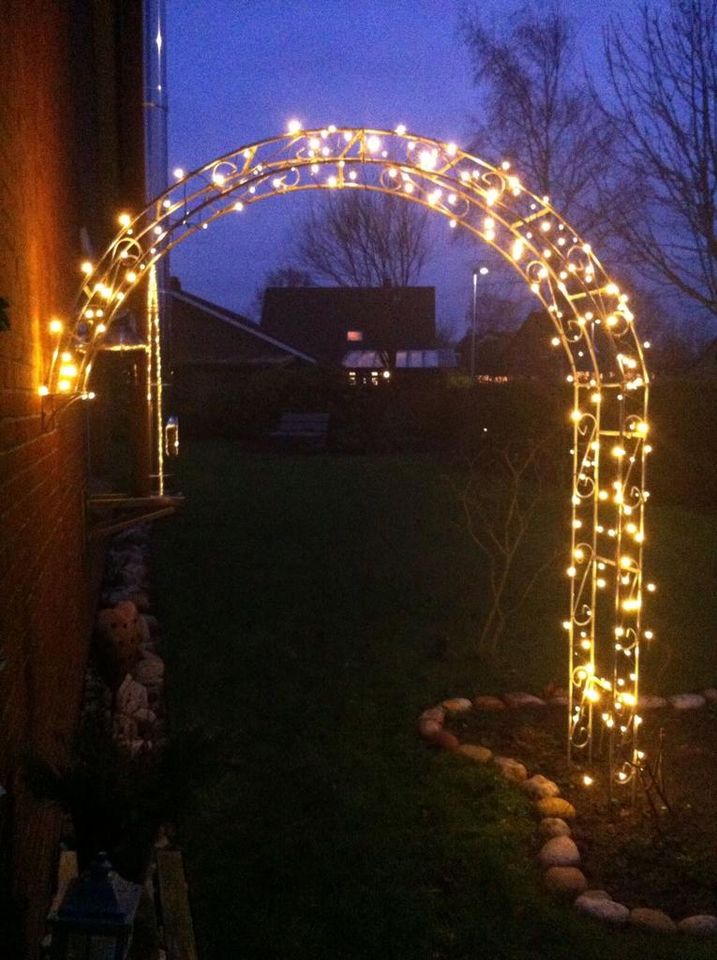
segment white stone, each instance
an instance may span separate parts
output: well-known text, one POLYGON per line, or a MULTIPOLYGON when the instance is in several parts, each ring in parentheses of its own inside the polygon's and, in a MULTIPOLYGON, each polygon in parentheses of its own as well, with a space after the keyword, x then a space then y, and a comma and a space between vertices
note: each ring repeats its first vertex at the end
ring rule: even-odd
POLYGON ((535 798, 554 797, 559 795, 560 791, 557 784, 540 774, 536 774, 531 777, 520 784, 520 788, 532 797, 535 798))
POLYGON ((132 669, 132 673, 135 679, 140 683, 146 686, 151 686, 156 685, 162 682, 165 670, 164 661, 159 657, 153 654, 145 652, 144 657, 138 661, 132 669))
POLYGON ((661 696, 651 695, 643 695, 638 698, 638 709, 642 710, 661 709, 666 708, 668 704, 667 700, 661 696))
POLYGON ((506 707, 504 702, 497 697, 488 695, 482 695, 476 697, 474 700, 474 706, 476 710, 485 711, 496 711, 505 710, 506 707))
POLYGON ((448 712, 461 713, 469 711, 472 709, 472 700, 465 698, 458 697, 456 698, 451 698, 443 701, 441 707, 448 712))
POLYGON ((430 721, 435 722, 441 725, 444 723, 445 716, 445 712, 443 708, 439 706, 429 708, 423 711, 419 718, 419 721, 430 721))
MULTIPOLYGON (((626 924, 630 916, 630 911, 626 906, 610 899, 608 894, 604 897, 597 897, 589 895, 594 891, 587 891, 575 900, 575 906, 583 913, 605 922, 618 925, 626 924)), ((602 893, 607 893, 603 891, 596 891, 602 893)))
POLYGON ((580 854, 574 841, 568 836, 556 836, 548 840, 541 849, 538 855, 538 860, 543 867, 561 867, 577 866, 580 862, 580 854))
POLYGON ((686 694, 679 694, 669 697, 669 701, 675 709, 680 710, 698 709, 704 707, 706 702, 704 696, 697 694, 684 693, 686 694))
POLYGON ((545 706, 545 701, 538 697, 526 692, 512 692, 504 695, 503 699, 509 708, 517 708, 545 706))
POLYGON ((689 934, 697 936, 717 936, 717 916, 711 915, 695 915, 684 919, 678 923, 678 928, 682 931, 689 934))
POLYGON ((127 674, 124 679, 117 692, 116 699, 116 711, 121 714, 131 717, 137 710, 147 709, 148 705, 147 689, 127 674))
POLYGON ((457 752, 475 762, 482 763, 487 763, 492 757, 492 751, 480 745, 474 744, 461 744, 457 752))
POLYGON ((443 728, 441 724, 434 720, 422 719, 418 721, 418 728, 419 734, 423 739, 431 741, 440 733, 443 728))
POLYGON ((512 758, 494 756, 493 761, 498 768, 502 776, 509 780, 520 782, 527 779, 527 769, 522 763, 512 758))
POLYGON ((664 912, 656 909, 648 908, 635 908, 630 913, 630 923, 635 926, 645 929, 663 932, 674 932, 677 928, 675 922, 664 912))
POLYGON ((549 837, 570 836, 571 830, 565 820, 555 817, 546 817, 540 821, 538 829, 540 834, 545 837, 549 837))
POLYGON ((583 873, 576 867, 550 867, 544 875, 544 881, 549 890, 560 896, 572 899, 585 891, 587 887, 587 881, 583 873))

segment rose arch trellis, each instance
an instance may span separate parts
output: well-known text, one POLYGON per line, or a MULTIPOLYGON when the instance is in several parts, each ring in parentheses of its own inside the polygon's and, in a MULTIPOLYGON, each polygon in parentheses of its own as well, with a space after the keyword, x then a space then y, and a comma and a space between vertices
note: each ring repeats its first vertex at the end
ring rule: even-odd
MULTIPOLYGON (((499 169, 450 144, 411 134, 402 126, 393 131, 338 127, 307 130, 292 122, 286 134, 246 146, 185 175, 137 216, 121 215, 121 229, 97 264, 83 263, 85 277, 73 322, 64 328, 55 320, 56 347, 48 380, 39 391, 52 399, 87 398, 94 357, 127 296, 144 281, 147 287, 149 324, 146 349, 155 365, 160 361, 155 265, 178 244, 225 216, 237 216, 259 200, 302 190, 364 189, 396 195, 434 210, 501 253, 548 311, 554 325, 553 347, 561 348, 568 362, 572 398, 571 497, 572 518, 565 572, 570 581, 570 609, 563 624, 569 647, 569 755, 591 760, 595 729, 600 725, 610 747, 610 777, 619 785, 634 784, 643 756, 636 741, 641 718, 637 712, 640 640, 651 635, 642 629, 645 460, 650 448, 647 439, 648 373, 627 297, 608 276, 593 251, 553 209, 548 198, 532 195, 505 162, 499 169)), ((156 393, 154 408, 161 406, 161 387, 156 393)), ((154 383, 161 383, 161 370, 154 369, 154 383)), ((163 477, 159 442, 159 485, 163 477)))

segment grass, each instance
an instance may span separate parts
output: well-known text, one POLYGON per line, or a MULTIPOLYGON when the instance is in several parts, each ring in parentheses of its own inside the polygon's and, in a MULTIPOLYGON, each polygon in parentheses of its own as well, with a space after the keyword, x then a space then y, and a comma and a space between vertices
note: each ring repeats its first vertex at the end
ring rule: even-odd
MULTIPOLYGON (((377 958, 416 960, 473 958, 623 960, 641 957, 706 960, 711 950, 696 944, 606 931, 550 900, 541 890, 531 856, 534 830, 521 795, 487 771, 427 748, 416 739, 413 721, 422 708, 445 696, 500 689, 505 677, 477 662, 471 647, 481 613, 483 570, 460 522, 454 496, 439 467, 425 459, 246 456, 229 444, 200 445, 183 458, 179 486, 189 497, 183 515, 156 529, 157 600, 170 679, 169 696, 173 732, 199 727, 217 744, 201 786, 188 790, 179 836, 187 861, 198 938, 206 960, 377 958)), ((542 592, 526 613, 503 669, 522 687, 536 689, 563 667, 561 636, 543 625, 560 619, 553 594, 542 592)), ((715 523, 706 521, 678 541, 694 563, 717 538, 715 523)), ((708 598, 680 637, 683 643, 705 643, 702 620, 712 614, 708 598)), ((687 680, 694 667, 685 655, 675 661, 687 680)), ((665 513, 659 523, 671 531, 676 521, 665 513)))

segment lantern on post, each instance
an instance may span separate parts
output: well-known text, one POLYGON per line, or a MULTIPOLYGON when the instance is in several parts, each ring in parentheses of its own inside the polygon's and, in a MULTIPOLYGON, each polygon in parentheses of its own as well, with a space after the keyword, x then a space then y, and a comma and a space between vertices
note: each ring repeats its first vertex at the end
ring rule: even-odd
POLYGON ((141 885, 128 882, 116 874, 103 853, 84 872, 70 883, 64 898, 55 915, 50 917, 52 936, 51 960, 125 960, 129 951, 134 921, 142 889, 141 885))

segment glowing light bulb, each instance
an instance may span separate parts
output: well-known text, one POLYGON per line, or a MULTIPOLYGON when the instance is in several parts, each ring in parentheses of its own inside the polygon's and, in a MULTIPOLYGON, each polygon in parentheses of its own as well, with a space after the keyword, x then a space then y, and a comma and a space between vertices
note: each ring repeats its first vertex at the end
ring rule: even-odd
POLYGON ((131 222, 131 217, 129 213, 123 212, 118 217, 118 222, 121 227, 125 228, 129 226, 131 222))
POLYGON ((589 775, 588 774, 584 774, 582 778, 582 781, 585 786, 590 786, 594 783, 594 779, 589 775))
POLYGON ((49 390, 48 386, 43 384, 38 387, 38 395, 42 397, 49 395, 49 390))
POLYGON ((378 152, 381 148, 381 142, 379 137, 375 135, 370 135, 366 141, 366 145, 368 150, 373 153, 378 152))
POLYGON ((94 268, 93 269, 93 264, 89 261, 85 261, 80 265, 80 269, 83 274, 88 275, 92 273, 94 268))
POLYGON ((301 122, 297 119, 290 119, 287 124, 287 130, 289 134, 296 134, 301 130, 302 126, 301 122))
POLYGON ((184 169, 180 167, 176 167, 173 171, 173 175, 175 179, 180 180, 184 178, 185 174, 184 169))
POLYGON ((405 124, 401 123, 396 126, 395 131, 397 135, 401 136, 405 135, 407 129, 405 124))
POLYGON ((48 326, 49 332, 53 334, 57 334, 61 333, 63 329, 63 325, 62 321, 57 318, 52 318, 49 322, 48 326))

